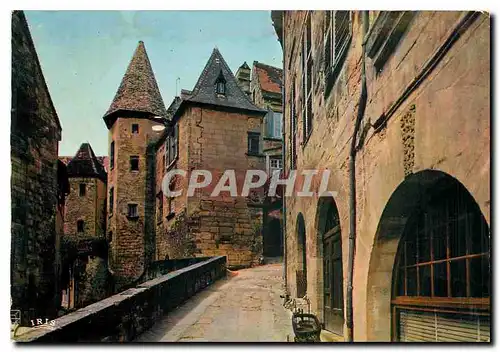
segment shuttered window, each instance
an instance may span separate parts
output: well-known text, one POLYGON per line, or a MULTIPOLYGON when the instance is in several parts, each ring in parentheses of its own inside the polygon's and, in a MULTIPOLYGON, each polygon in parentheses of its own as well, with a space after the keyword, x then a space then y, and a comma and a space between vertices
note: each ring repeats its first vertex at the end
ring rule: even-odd
POLYGON ((297 126, 296 115, 296 105, 295 98, 296 100, 295 81, 294 77, 292 84, 290 104, 290 126, 291 130, 290 137, 291 141, 290 142, 290 169, 296 169, 296 160, 297 156, 296 143, 297 126))
POLYGON ((305 31, 303 35, 302 71, 302 111, 303 133, 303 144, 306 143, 312 131, 313 115, 312 105, 313 95, 312 83, 313 81, 313 72, 312 37, 311 16, 309 13, 307 16, 305 31))
POLYGON ((399 319, 399 332, 400 340, 404 342, 486 342, 490 341, 490 317, 478 315, 451 314, 436 312, 427 312, 403 309, 398 311, 399 319))
POLYGON ((325 97, 329 94, 339 74, 344 62, 352 37, 352 26, 351 11, 326 11, 325 22, 324 54, 325 70, 325 97))

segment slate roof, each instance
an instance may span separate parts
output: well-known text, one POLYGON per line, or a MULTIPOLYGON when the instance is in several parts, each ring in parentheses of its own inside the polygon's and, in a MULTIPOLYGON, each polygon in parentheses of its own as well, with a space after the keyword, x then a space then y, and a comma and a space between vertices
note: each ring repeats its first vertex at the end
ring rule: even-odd
MULTIPOLYGON (((107 173, 109 169, 109 156, 96 156, 96 157, 99 162, 104 168, 107 173)), ((59 156, 58 159, 66 165, 68 165, 74 157, 75 156, 59 156)))
POLYGON ((282 94, 281 89, 283 73, 283 70, 275 67, 254 61, 254 64, 253 64, 255 72, 258 78, 259 84, 262 90, 266 92, 282 94))
POLYGON ((215 48, 210 57, 195 86, 190 94, 184 93, 183 102, 192 102, 209 104, 257 112, 267 112, 259 108, 252 102, 246 93, 241 90, 232 72, 226 62, 217 48, 215 48), (226 82, 226 88, 225 95, 216 94, 215 87, 216 79, 222 74, 226 82))
POLYGON ((148 113, 155 115, 166 116, 166 111, 153 71, 143 42, 140 41, 130 62, 116 94, 108 110, 104 116, 108 128, 112 125, 113 121, 112 115, 121 110, 148 113))
MULTIPOLYGON (((78 151, 72 159, 68 162, 67 167, 68 177, 97 177, 106 182, 107 176, 105 169, 103 165, 96 156, 89 143, 82 143, 78 151)), ((59 159, 64 162, 61 158, 59 159)))

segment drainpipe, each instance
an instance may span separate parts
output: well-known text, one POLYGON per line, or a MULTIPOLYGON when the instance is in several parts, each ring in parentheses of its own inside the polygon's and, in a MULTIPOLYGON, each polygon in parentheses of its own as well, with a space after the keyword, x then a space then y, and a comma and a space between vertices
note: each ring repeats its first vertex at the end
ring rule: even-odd
MULTIPOLYGON (((283 222, 282 226, 283 250, 283 273, 285 288, 285 298, 288 294, 287 279, 287 267, 286 234, 286 202, 285 191, 282 198, 282 216, 283 222)), ((282 101, 282 118, 283 116, 282 125, 282 160, 283 170, 286 170, 285 165, 286 156, 285 139, 286 134, 285 131, 285 127, 286 125, 284 116, 285 116, 285 91, 286 74, 284 69, 283 71, 282 101)), ((283 44, 282 48, 285 49, 285 32, 284 19, 285 15, 284 10, 281 17, 282 27, 282 40, 283 44)), ((285 64, 285 52, 283 49, 283 64, 285 64)))
POLYGON ((350 222, 348 264, 347 288, 346 307, 346 320, 348 332, 348 342, 353 342, 353 290, 354 258, 355 254, 356 232, 356 191, 355 164, 357 135, 363 118, 366 106, 367 98, 365 63, 365 52, 366 36, 368 32, 369 19, 368 15, 368 11, 363 11, 362 16, 363 33, 362 54, 361 77, 361 89, 354 131, 351 140, 349 162, 349 185, 350 191, 349 196, 350 222))

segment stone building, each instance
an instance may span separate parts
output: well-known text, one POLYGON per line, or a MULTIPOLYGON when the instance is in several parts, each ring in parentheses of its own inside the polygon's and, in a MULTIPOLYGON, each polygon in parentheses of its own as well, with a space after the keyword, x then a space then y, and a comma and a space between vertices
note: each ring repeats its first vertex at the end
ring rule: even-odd
POLYGON ((365 341, 488 341, 490 334, 490 304, 491 280, 490 257, 490 20, 487 13, 466 12, 304 11, 272 11, 272 17, 284 54, 285 170, 326 169, 331 171, 328 190, 337 192, 335 196, 286 197, 286 285, 291 297, 309 297, 312 312, 319 317, 332 340, 365 341))
POLYGON ((58 162, 58 144, 61 139, 61 126, 47 87, 24 13, 20 11, 12 11, 12 82, 11 137, 11 163, 12 167, 11 190, 12 223, 11 228, 11 309, 21 310, 22 324, 29 324, 29 320, 35 318, 55 318, 61 300, 59 283, 60 265, 59 249, 65 198, 68 191, 65 167, 58 162))
POLYGON ((106 216, 107 174, 101 162, 96 156, 89 143, 82 143, 74 157, 70 159, 67 165, 67 171, 71 190, 66 202, 66 206, 64 226, 64 245, 66 246, 63 276, 64 280, 62 306, 66 308, 75 308, 84 306, 98 300, 105 298, 106 293, 110 291, 108 278, 107 254, 104 250, 96 251, 91 247, 106 247, 106 216), (74 249, 74 253, 70 253, 70 249, 74 249))
MULTIPOLYGON (((263 138, 263 153, 265 157, 266 172, 270 177, 274 171, 282 171, 282 82, 283 70, 275 67, 254 61, 251 71, 246 62, 240 66, 236 73, 236 78, 243 91, 249 95, 255 105, 267 111, 266 115, 263 122, 261 131, 263 138)), ((282 215, 282 201, 280 197, 269 197, 264 200, 263 217, 263 253, 265 261, 269 257, 278 257, 283 255, 282 231, 281 227, 282 215)))
MULTIPOLYGON (((282 84, 283 70, 275 67, 254 61, 252 71, 252 77, 250 87, 252 99, 255 104, 263 109, 267 110, 262 129, 263 137, 263 153, 265 156, 266 170, 270 178, 274 171, 282 171, 282 121, 283 117, 282 110, 282 84)), ((267 198, 264 212, 263 243, 263 253, 265 257, 275 257, 283 255, 283 238, 281 222, 282 222, 282 200, 280 196, 267 198)))
POLYGON ((196 256, 227 255, 228 267, 246 267, 257 263, 262 253, 262 192, 250 193, 248 197, 232 195, 225 191, 212 198, 211 193, 225 170, 234 170, 239 193, 247 170, 265 170, 265 157, 262 152, 262 120, 267 111, 257 107, 239 86, 233 74, 218 49, 214 50, 192 91, 182 90, 181 97, 175 98, 168 110, 169 126, 156 144, 156 218, 156 259, 196 256), (212 174, 212 182, 210 186, 196 191, 191 197, 187 195, 188 183, 192 170, 209 170, 212 174), (183 190, 181 196, 166 198, 161 186, 164 175, 171 169, 187 170, 186 176, 175 175, 170 185, 171 190, 183 190))
POLYGON ((115 290, 138 279, 143 273, 148 262, 150 262, 154 253, 154 196, 151 191, 154 178, 154 161, 147 156, 151 154, 149 148, 151 141, 158 137, 151 127, 158 124, 153 117, 166 115, 166 110, 155 79, 143 42, 140 41, 109 109, 103 117, 109 132, 109 164, 107 184, 107 237, 109 241, 109 268, 115 280, 115 290))

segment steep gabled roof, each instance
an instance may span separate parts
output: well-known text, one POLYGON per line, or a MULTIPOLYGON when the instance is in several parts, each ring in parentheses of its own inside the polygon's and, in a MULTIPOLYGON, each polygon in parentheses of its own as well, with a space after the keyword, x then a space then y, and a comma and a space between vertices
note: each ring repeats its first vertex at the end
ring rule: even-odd
POLYGON ((116 94, 108 110, 104 116, 108 128, 113 124, 113 114, 119 111, 140 112, 160 116, 165 116, 166 111, 153 71, 143 42, 141 40, 136 49, 116 94))
POLYGON ((218 49, 215 48, 210 57, 195 86, 188 97, 187 93, 182 101, 209 104, 257 112, 266 112, 257 107, 241 89, 238 84, 233 74, 218 49), (225 81, 226 86, 225 95, 216 94, 215 86, 216 80, 222 75, 225 81))
POLYGON ((283 75, 283 70, 275 67, 254 61, 253 66, 260 86, 263 91, 272 93, 276 93, 281 94, 282 79, 283 75))
POLYGON ((106 182, 107 178, 106 172, 103 166, 94 153, 89 143, 82 143, 78 151, 75 155, 67 165, 67 171, 69 177, 97 177, 106 182))

